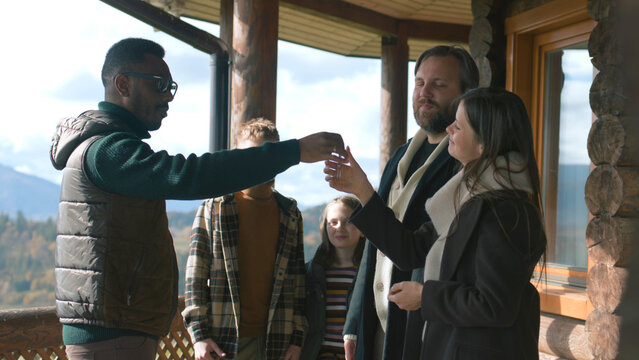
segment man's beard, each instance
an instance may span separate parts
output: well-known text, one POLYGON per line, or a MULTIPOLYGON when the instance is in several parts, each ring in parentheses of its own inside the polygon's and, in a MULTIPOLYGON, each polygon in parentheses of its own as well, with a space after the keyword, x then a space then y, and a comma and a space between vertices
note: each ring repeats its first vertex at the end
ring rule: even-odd
POLYGON ((431 118, 427 120, 423 119, 419 119, 419 111, 415 111, 414 115, 418 123, 422 129, 430 133, 435 134, 440 134, 445 132, 447 127, 453 122, 453 117, 449 108, 451 106, 444 106, 437 111, 431 118))

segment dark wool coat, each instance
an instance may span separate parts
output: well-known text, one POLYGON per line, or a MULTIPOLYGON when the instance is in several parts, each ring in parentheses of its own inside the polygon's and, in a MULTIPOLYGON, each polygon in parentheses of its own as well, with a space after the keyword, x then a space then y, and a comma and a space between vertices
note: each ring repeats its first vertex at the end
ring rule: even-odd
MULTIPOLYGON (((470 199, 459 211, 456 226, 452 225, 443 250, 440 279, 424 282, 420 312, 423 320, 427 321, 427 329, 421 344, 421 359, 463 360, 538 359, 537 349, 540 311, 538 293, 530 281, 533 270, 545 248, 546 241, 539 215, 534 207, 511 196, 496 198, 487 197, 498 192, 490 192, 470 199)), ((351 217, 351 221, 398 266, 403 269, 424 266, 425 256, 438 237, 431 223, 426 223, 415 232, 409 230, 396 220, 391 210, 375 195, 365 206, 351 217)), ((503 191, 499 194, 513 195, 503 191)))
MULTIPOLYGON (((369 360, 373 358, 375 334, 379 323, 373 295, 373 285, 376 263, 376 256, 377 248, 367 240, 365 247, 350 305, 344 329, 344 334, 357 334, 356 360, 369 360)), ((420 180, 411 198, 402 223, 409 229, 416 229, 428 219, 424 206, 426 199, 433 196, 454 174, 457 162, 444 149, 431 164, 420 180)), ((390 360, 403 359, 417 359, 419 355, 419 348, 413 345, 420 342, 420 334, 417 329, 421 329, 423 324, 418 313, 410 314, 407 321, 407 313, 399 308, 394 304, 390 302, 388 312, 384 354, 384 359, 390 360), (405 339, 412 346, 404 348, 405 339), (407 327, 412 330, 406 331, 407 327)), ((385 203, 388 198, 392 184, 396 178, 398 164, 410 144, 410 141, 398 149, 387 163, 381 178, 378 192, 385 203)), ((391 278, 391 285, 398 282, 411 280, 411 272, 393 267, 391 278)), ((418 269, 412 274, 415 279, 421 279, 423 275, 423 269, 418 269)))

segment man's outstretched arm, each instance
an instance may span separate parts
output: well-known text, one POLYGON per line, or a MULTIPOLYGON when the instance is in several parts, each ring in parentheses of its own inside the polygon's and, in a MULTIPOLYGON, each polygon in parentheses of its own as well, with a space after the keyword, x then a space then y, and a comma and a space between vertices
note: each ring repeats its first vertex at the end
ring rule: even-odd
POLYGON ((88 177, 96 186, 107 192, 152 199, 179 199, 183 200, 209 198, 241 190, 267 181, 299 162, 312 162, 328 159, 332 152, 344 153, 342 137, 338 134, 320 133, 310 135, 299 140, 290 140, 274 143, 266 143, 259 147, 237 150, 225 150, 198 156, 192 154, 187 157, 180 154, 171 156, 165 151, 154 152, 147 144, 130 133, 115 133, 98 140, 89 147, 85 159, 85 169, 88 177))

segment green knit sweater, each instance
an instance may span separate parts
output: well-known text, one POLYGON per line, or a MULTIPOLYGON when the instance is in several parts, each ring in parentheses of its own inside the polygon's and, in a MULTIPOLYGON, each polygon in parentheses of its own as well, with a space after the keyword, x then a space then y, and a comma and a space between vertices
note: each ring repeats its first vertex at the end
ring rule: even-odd
POLYGON ((165 151, 154 152, 149 145, 141 140, 150 136, 133 114, 118 106, 107 102, 101 102, 99 106, 100 110, 116 113, 134 129, 136 133, 113 133, 98 140, 88 148, 84 163, 87 176, 98 187, 108 192, 149 199, 171 199, 188 200, 215 197, 235 192, 272 179, 278 174, 299 162, 299 145, 297 140, 291 140, 275 143, 266 143, 262 146, 243 150, 228 150, 205 154, 198 156, 191 154, 186 157, 180 154, 170 155, 165 151))
MULTIPOLYGON (((272 179, 279 173, 298 163, 300 158, 298 140, 291 140, 274 143, 267 143, 258 147, 240 150, 227 150, 214 153, 206 153, 200 156, 192 154, 186 157, 180 154, 170 155, 165 151, 154 152, 143 140, 151 136, 144 126, 132 113, 117 105, 107 102, 99 102, 99 109, 115 114, 131 128, 134 132, 115 132, 97 140, 87 149, 84 161, 84 170, 88 178, 99 188, 107 192, 148 199, 201 199, 215 197, 235 192, 272 179)), ((111 329, 86 325, 65 325, 63 327, 63 340, 66 345, 88 343, 106 340, 125 335, 138 335, 153 336, 123 329, 111 329)))

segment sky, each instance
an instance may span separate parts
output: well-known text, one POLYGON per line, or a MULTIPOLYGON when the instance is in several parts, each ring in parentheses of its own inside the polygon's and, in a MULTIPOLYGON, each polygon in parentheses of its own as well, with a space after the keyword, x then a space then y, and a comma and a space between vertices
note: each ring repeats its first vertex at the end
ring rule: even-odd
MULTIPOLYGON (((0 64, 3 71, 3 84, 0 88, 0 164, 59 183, 62 175, 51 166, 48 155, 50 140, 60 119, 77 115, 86 110, 96 108, 103 95, 100 73, 105 53, 112 44, 125 37, 143 37, 160 43, 166 50, 165 58, 179 89, 160 130, 153 132, 149 143, 156 150, 166 150, 172 154, 201 154, 208 151, 210 75, 210 57, 205 54, 98 0, 35 0, 26 2, 14 1, 5 4, 0 28, 2 53, 0 64)), ((338 132, 342 135, 375 186, 379 180, 379 133, 381 86, 380 60, 347 57, 285 42, 278 41, 278 63, 276 121, 282 139, 300 138, 316 131, 338 132)), ((296 198, 302 208, 324 203, 340 194, 324 183, 323 164, 297 165, 276 177, 276 189, 285 195, 296 198)), ((218 25, 185 19, 196 26, 217 36, 219 31, 218 25)), ((418 129, 409 110, 408 129, 409 138, 418 129)), ((410 90, 413 85, 413 61, 408 66, 410 90)))
POLYGON ((592 114, 589 102, 590 87, 593 79, 593 69, 587 49, 565 49, 562 55, 562 69, 564 73, 564 84, 561 95, 561 113, 559 155, 559 164, 589 164, 590 160, 587 151, 587 140, 592 119, 592 114))
MULTIPOLYGON (((179 89, 160 130, 152 132, 152 138, 148 141, 155 150, 166 150, 170 153, 201 154, 208 151, 210 78, 210 57, 205 54, 98 0, 28 1, 11 1, 3 7, 5 16, 0 23, 2 83, 0 87, 0 164, 59 183, 62 175, 50 165, 48 151, 55 126, 63 117, 76 116, 86 110, 96 108, 103 95, 100 73, 105 53, 112 44, 125 37, 141 37, 153 40, 164 46, 167 53, 165 58, 179 89)), ((380 60, 347 57, 290 43, 278 41, 278 63, 276 121, 282 139, 300 138, 316 131, 339 132, 376 187, 379 180, 379 165, 381 74, 380 60)), ((562 141, 560 155, 562 163, 589 163, 585 145, 591 117, 587 104, 589 87, 592 80, 592 66, 585 51, 566 52, 563 59, 566 79, 562 100, 562 141)), ((296 198, 302 209, 324 203, 340 194, 325 183, 321 163, 294 166, 276 177, 276 189, 285 195, 296 198)), ((185 19, 196 26, 215 35, 219 34, 218 25, 185 19)), ((408 103, 408 138, 417 130, 410 108, 408 103)), ((414 61, 408 65, 408 95, 412 94, 414 61)), ((169 209, 177 204, 171 201, 169 209)))

